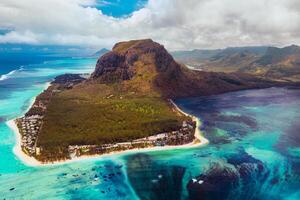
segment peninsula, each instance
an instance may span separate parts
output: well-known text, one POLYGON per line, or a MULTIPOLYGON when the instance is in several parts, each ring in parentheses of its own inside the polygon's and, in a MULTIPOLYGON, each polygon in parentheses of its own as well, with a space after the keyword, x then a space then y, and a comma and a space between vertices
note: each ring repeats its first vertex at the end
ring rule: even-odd
POLYGON ((240 73, 224 73, 193 71, 175 62, 173 58, 163 46, 149 39, 117 43, 110 52, 103 55, 97 62, 95 71, 88 77, 82 75, 68 74, 57 77, 46 90, 37 97, 33 105, 27 113, 16 121, 21 137, 21 147, 23 152, 41 162, 46 163, 70 159, 86 155, 98 155, 125 150, 161 146, 176 146, 190 144, 201 143, 200 139, 195 137, 195 132, 198 128, 194 118, 181 112, 171 99, 216 94, 232 91, 255 88, 263 88, 282 84, 251 75, 240 73))

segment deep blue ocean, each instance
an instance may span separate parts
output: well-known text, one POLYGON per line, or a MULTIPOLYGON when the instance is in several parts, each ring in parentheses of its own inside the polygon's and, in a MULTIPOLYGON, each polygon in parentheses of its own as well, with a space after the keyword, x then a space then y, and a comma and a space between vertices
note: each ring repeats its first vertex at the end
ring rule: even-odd
POLYGON ((32 167, 24 165, 14 154, 15 136, 6 123, 9 120, 20 116, 26 112, 33 98, 42 92, 47 82, 51 81, 55 76, 65 73, 80 73, 93 72, 97 58, 86 58, 58 57, 50 59, 35 60, 12 65, 8 63, 1 65, 0 94, 0 199, 128 199, 228 199, 279 200, 283 199, 292 200, 300 200, 300 97, 300 90, 296 88, 274 88, 234 92, 215 96, 184 99, 179 99, 175 101, 183 110, 200 118, 202 122, 201 128, 204 135, 210 141, 208 145, 196 148, 133 153, 109 156, 60 165, 52 166, 32 167))

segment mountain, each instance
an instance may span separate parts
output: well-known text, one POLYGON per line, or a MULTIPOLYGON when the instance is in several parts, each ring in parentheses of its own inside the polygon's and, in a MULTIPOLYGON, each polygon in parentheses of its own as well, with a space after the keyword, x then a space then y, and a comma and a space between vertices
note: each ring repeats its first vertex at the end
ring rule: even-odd
POLYGON ((95 56, 99 57, 103 55, 108 52, 109 52, 109 50, 105 48, 103 48, 93 54, 93 56, 95 56))
POLYGON ((110 84, 118 82, 120 87, 126 88, 125 90, 131 90, 137 93, 152 94, 154 93, 167 98, 173 98, 191 96, 196 96, 213 94, 246 88, 257 87, 264 85, 267 81, 243 74, 236 74, 214 73, 196 71, 190 70, 184 66, 177 63, 163 46, 149 39, 147 40, 137 40, 126 42, 122 42, 117 44, 113 47, 112 51, 104 55, 98 60, 95 71, 91 76, 91 80, 99 83, 110 84))

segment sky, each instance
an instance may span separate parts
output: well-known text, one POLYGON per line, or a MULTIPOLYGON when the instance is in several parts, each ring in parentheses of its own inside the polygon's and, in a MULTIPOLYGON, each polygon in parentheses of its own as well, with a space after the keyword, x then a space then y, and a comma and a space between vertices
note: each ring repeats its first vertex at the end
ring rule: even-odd
POLYGON ((118 18, 123 17, 130 17, 130 13, 131 15, 133 12, 142 8, 146 5, 147 1, 148 0, 108 0, 104 1, 98 0, 94 6, 96 8, 106 15, 116 17, 118 18))
POLYGON ((300 0, 253 0, 249 1, 233 0, 0 0, 0 44, 15 43, 45 45, 73 45, 102 48, 102 47, 111 48, 116 42, 133 39, 150 38, 166 46, 168 50, 199 49, 207 49, 222 48, 230 46, 250 46, 261 45, 284 46, 292 44, 300 44, 300 0))

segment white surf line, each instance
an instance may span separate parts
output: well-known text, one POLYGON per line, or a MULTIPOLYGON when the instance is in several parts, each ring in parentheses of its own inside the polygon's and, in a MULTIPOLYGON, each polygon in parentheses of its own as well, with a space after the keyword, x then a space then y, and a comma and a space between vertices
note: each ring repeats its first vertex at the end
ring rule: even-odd
MULTIPOLYGON (((33 157, 29 156, 22 150, 21 145, 21 135, 15 121, 17 119, 13 119, 6 122, 7 126, 14 132, 16 140, 16 143, 13 149, 13 152, 25 165, 30 166, 37 166, 41 165, 41 163, 33 157)), ((25 113, 28 112, 35 102, 36 98, 36 96, 32 98, 28 107, 25 113)), ((51 84, 50 82, 47 82, 43 88, 43 91, 47 89, 51 84)))
POLYGON ((17 69, 15 69, 6 74, 0 75, 0 81, 6 80, 10 78, 11 78, 12 75, 18 71, 20 71, 24 69, 24 66, 23 65, 21 66, 17 69))
POLYGON ((13 70, 6 74, 1 75, 0 77, 0 81, 6 80, 10 78, 9 77, 17 71, 19 71, 17 69, 15 70, 13 70))
POLYGON ((7 126, 14 132, 16 139, 16 144, 14 145, 13 152, 25 165, 30 166, 36 166, 40 165, 40 162, 35 159, 36 158, 31 157, 24 153, 21 147, 21 135, 17 126, 14 120, 10 120, 6 122, 7 126))
POLYGON ((172 99, 169 99, 169 100, 174 107, 181 113, 186 116, 190 117, 196 122, 195 135, 194 135, 196 139, 199 139, 200 141, 199 145, 209 144, 209 140, 208 139, 204 137, 200 129, 201 127, 201 123, 200 119, 183 111, 183 110, 178 107, 172 99))

